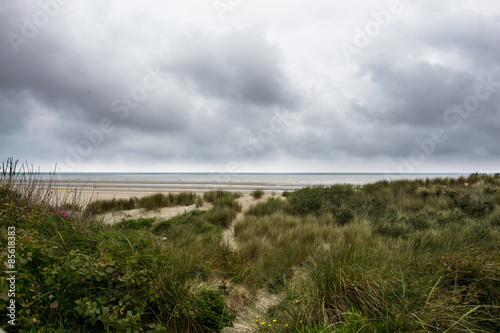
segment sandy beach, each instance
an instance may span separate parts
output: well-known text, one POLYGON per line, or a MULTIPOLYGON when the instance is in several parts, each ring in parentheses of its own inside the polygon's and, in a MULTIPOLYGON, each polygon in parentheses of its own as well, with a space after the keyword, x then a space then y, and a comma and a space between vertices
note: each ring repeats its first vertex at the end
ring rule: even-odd
POLYGON ((169 193, 190 192, 201 193, 213 190, 220 190, 235 191, 244 193, 248 193, 257 189, 261 189, 269 193, 275 192, 280 194, 284 191, 291 191, 304 187, 297 185, 271 185, 262 183, 242 182, 214 182, 208 183, 177 181, 175 182, 155 182, 145 181, 141 182, 133 181, 122 181, 118 182, 114 181, 82 181, 76 180, 71 182, 63 181, 55 181, 50 185, 54 192, 60 195, 72 195, 81 193, 82 199, 86 200, 91 198, 96 199, 102 199, 140 197, 156 193, 169 193))
POLYGON ((91 199, 127 199, 133 197, 140 197, 156 193, 170 193, 189 192, 202 193, 207 191, 220 190, 248 193, 257 189, 261 189, 268 193, 281 193, 284 191, 292 191, 304 187, 297 185, 272 185, 260 183, 243 182, 217 182, 207 183, 178 181, 174 182, 152 182, 146 181, 142 182, 132 181, 122 181, 118 182, 114 181, 83 181, 75 180, 73 181, 54 181, 51 185, 52 191, 59 196, 64 195, 68 195, 72 196, 76 194, 81 196, 84 201, 91 199))

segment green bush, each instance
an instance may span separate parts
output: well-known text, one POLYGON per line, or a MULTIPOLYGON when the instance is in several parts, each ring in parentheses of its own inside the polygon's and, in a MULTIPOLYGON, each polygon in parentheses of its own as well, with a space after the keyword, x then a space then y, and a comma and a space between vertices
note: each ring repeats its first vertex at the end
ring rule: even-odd
POLYGON ((287 199, 290 205, 291 214, 304 216, 311 214, 318 216, 328 212, 332 212, 332 210, 348 205, 354 192, 352 185, 334 185, 330 187, 307 187, 293 192, 287 199))
POLYGON ((338 211, 335 215, 335 219, 340 225, 344 225, 351 222, 354 218, 354 214, 352 210, 347 208, 342 208, 338 210, 338 211))

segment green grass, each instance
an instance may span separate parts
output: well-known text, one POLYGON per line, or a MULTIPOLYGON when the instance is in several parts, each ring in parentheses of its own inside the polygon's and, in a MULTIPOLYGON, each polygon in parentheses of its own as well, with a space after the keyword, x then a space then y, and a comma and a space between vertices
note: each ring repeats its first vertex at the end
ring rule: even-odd
POLYGON ((238 198, 242 196, 241 195, 240 193, 226 191, 218 190, 216 191, 209 191, 204 193, 203 195, 203 199, 208 202, 211 203, 215 203, 216 200, 233 200, 238 198))
MULTIPOLYGON (((222 241, 222 234, 242 208, 236 200, 240 195, 222 191, 205 192, 203 199, 213 205, 208 211, 194 210, 164 221, 142 218, 125 220, 113 225, 105 225, 79 209, 85 205, 74 200, 64 203, 46 196, 47 188, 40 187, 35 174, 12 173, 8 162, 1 175, 0 200, 1 244, 7 244, 7 227, 16 227, 16 299, 18 319, 16 329, 28 332, 219 332, 234 322, 236 312, 243 313, 252 308, 258 291, 264 290, 276 296, 276 301, 263 310, 258 319, 242 317, 258 332, 500 332, 500 175, 475 174, 457 179, 432 179, 409 181, 379 182, 356 188, 348 185, 306 188, 255 204, 234 224, 237 249, 231 250, 222 241), (62 215, 61 208, 66 208, 69 216, 62 215)), ((182 197, 152 195, 142 203, 153 202, 152 207, 192 204, 202 198, 183 193, 182 197)), ((5 314, 8 298, 1 297, 0 311, 5 314)), ((109 209, 95 204, 94 210, 119 209, 117 201, 109 209)), ((6 290, 7 275, 0 277, 1 290, 6 290)), ((0 255, 1 262, 7 261, 7 252, 3 250, 0 255)), ((132 200, 136 209, 139 200, 132 200)))
POLYGON ((251 194, 254 199, 259 199, 264 195, 264 191, 262 189, 258 189, 254 191, 251 194))
POLYGON ((140 198, 118 199, 95 200, 89 203, 85 208, 85 212, 90 215, 123 210, 144 209, 147 211, 158 210, 165 207, 182 206, 188 206, 194 204, 196 202, 200 203, 200 197, 191 192, 180 192, 182 193, 174 194, 170 193, 166 194, 159 193, 146 196, 140 198))
POLYGON ((287 201, 283 200, 278 197, 271 197, 265 202, 261 202, 254 205, 249 208, 245 213, 246 216, 254 216, 259 217, 273 214, 274 213, 279 213, 286 214, 290 211, 290 207, 287 201))

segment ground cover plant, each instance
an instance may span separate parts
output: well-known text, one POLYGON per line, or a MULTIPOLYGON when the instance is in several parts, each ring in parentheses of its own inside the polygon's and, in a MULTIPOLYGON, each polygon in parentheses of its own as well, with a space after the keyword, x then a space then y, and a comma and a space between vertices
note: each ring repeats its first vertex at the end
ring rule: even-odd
MULTIPOLYGON (((167 220, 150 218, 128 219, 112 225, 100 223, 97 215, 86 212, 87 203, 53 197, 48 186, 42 186, 33 169, 20 169, 12 159, 2 168, 0 194, 0 262, 6 262, 7 227, 16 228, 16 326, 12 327, 2 320, 0 327, 10 332, 115 332, 238 332, 238 324, 248 324, 255 332, 500 332, 500 175, 473 174, 468 177, 424 180, 383 181, 359 187, 344 185, 305 188, 260 202, 243 211, 238 199, 242 195, 223 191, 206 192, 202 199, 213 204, 208 210, 193 210, 167 220), (229 248, 222 240, 222 235, 233 226, 236 248, 229 248), (264 302, 256 296, 263 293, 271 300, 264 302)), ((1 275, 0 312, 5 316, 9 302, 7 275, 1 275)), ((177 205, 193 204, 197 198, 177 200, 177 205)))
POLYGON ((140 198, 118 199, 108 199, 94 200, 87 205, 85 211, 88 214, 99 214, 116 211, 138 209, 143 209, 147 211, 158 210, 165 207, 182 206, 188 206, 194 204, 199 197, 194 193, 190 192, 181 192, 176 194, 172 193, 165 194, 159 193, 146 196, 140 198))

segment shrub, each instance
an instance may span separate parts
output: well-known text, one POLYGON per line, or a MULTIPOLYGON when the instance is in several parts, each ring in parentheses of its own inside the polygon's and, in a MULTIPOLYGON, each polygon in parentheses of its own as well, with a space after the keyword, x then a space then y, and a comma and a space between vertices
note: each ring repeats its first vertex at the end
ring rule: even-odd
POLYGON ((290 205, 291 212, 296 215, 300 215, 304 216, 310 214, 318 214, 323 205, 326 200, 324 195, 326 190, 322 187, 306 187, 306 188, 293 192, 287 199, 290 205))
POLYGON ((330 212, 334 209, 339 208, 346 205, 354 192, 352 185, 334 185, 330 187, 307 187, 294 192, 287 198, 290 205, 291 214, 304 216, 311 214, 318 216, 324 214, 322 213, 330 212))
POLYGON ((352 210, 347 208, 342 208, 338 210, 338 211, 335 215, 335 219, 340 225, 344 225, 351 222, 353 220, 354 216, 354 214, 352 210))
POLYGON ((431 218, 426 214, 414 214, 407 218, 409 224, 416 230, 422 231, 427 229, 429 228, 431 224, 429 220, 431 218))

